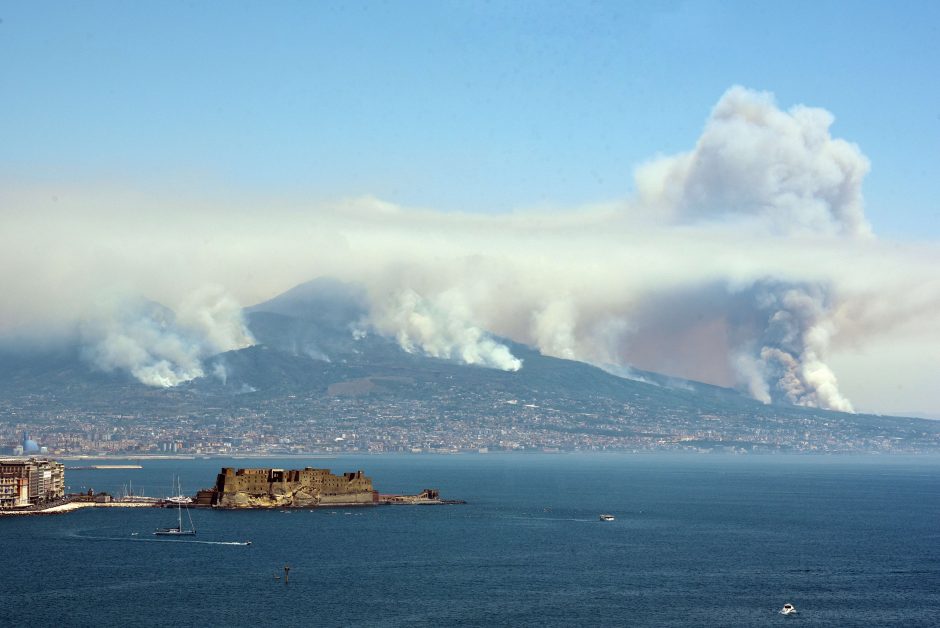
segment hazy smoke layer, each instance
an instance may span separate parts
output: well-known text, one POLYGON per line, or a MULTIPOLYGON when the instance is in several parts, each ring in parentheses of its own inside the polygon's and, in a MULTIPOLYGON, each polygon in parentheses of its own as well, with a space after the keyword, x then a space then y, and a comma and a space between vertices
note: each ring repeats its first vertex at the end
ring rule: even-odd
POLYGON ((430 299, 425 299, 413 290, 406 290, 397 294, 373 311, 370 321, 380 333, 393 335, 404 350, 410 353, 419 350, 432 357, 456 360, 466 364, 483 366, 508 371, 518 371, 522 366, 522 361, 513 356, 507 346, 497 342, 482 330, 469 322, 470 316, 466 304, 458 293, 452 292, 437 295, 430 299))
POLYGON ((798 106, 784 113, 775 106, 772 95, 734 86, 724 95, 715 107, 703 133, 693 151, 651 162, 637 172, 637 183, 644 203, 672 213, 677 221, 698 221, 730 216, 758 216, 778 232, 804 232, 855 235, 868 235, 871 229, 864 216, 861 187, 870 165, 856 145, 830 137, 829 129, 835 118, 823 109, 798 106))
POLYGON ((829 135, 833 117, 824 110, 801 106, 780 110, 769 94, 733 87, 719 99, 691 151, 646 163, 636 171, 637 197, 588 207, 495 214, 447 212, 403 207, 368 196, 320 204, 267 198, 154 198, 154 191, 102 186, 0 186, 0 281, 5 291, 0 306, 0 334, 13 335, 32 323, 36 336, 49 337, 54 322, 68 329, 70 312, 90 312, 83 328, 89 361, 105 369, 124 369, 149 384, 168 386, 208 373, 225 380, 225 370, 207 367, 206 355, 251 344, 234 301, 217 292, 202 293, 202 285, 224 284, 243 303, 260 303, 316 276, 363 284, 372 303, 368 323, 409 351, 509 371, 526 368, 501 338, 537 347, 546 354, 610 366, 624 374, 632 367, 746 390, 757 399, 850 411, 846 390, 869 395, 869 407, 888 394, 901 410, 938 404, 931 374, 940 370, 940 355, 920 348, 940 345, 940 249, 935 242, 894 242, 871 237, 860 193, 869 162, 855 145, 829 135), (140 302, 102 306, 100 295, 129 284, 159 303, 179 304, 176 315, 140 302))
MULTIPOLYGON (((831 288, 823 285, 760 279, 748 284, 730 284, 725 281, 656 288, 637 296, 636 301, 606 306, 601 314, 582 307, 580 319, 573 303, 553 304, 535 313, 530 334, 542 351, 559 357, 575 357, 603 365, 623 366, 633 364, 668 373, 682 372, 686 377, 713 382, 722 380, 740 385, 756 399, 768 403, 774 400, 806 406, 848 411, 853 408, 839 391, 836 378, 827 364, 831 337, 836 329, 831 288)), ((629 378, 630 371, 607 368, 629 378)))
MULTIPOLYGON (((84 357, 96 367, 106 371, 125 370, 147 386, 171 387, 204 375, 202 359, 217 353, 249 346, 254 342, 243 321, 240 308, 232 298, 218 290, 204 289, 185 300, 176 316, 171 310, 154 303, 142 300, 119 300, 98 311, 81 325, 84 357)), ((224 380, 224 368, 214 374, 224 380)))

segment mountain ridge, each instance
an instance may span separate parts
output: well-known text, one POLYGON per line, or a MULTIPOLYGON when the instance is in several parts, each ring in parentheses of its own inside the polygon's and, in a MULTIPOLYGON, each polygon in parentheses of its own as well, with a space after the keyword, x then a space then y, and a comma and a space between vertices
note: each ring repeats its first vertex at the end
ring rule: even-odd
POLYGON ((850 451, 940 450, 940 423, 922 419, 844 413, 795 406, 765 405, 733 390, 642 371, 631 371, 632 380, 586 363, 543 355, 531 347, 499 338, 524 365, 517 371, 504 371, 411 353, 364 325, 367 303, 363 289, 333 280, 314 280, 244 310, 245 322, 258 344, 209 356, 202 363, 203 375, 169 388, 146 387, 124 371, 104 372, 90 368, 78 346, 52 355, 0 359, 0 423, 33 419, 41 423, 56 415, 114 426, 115 416, 164 422, 178 416, 225 431, 251 433, 249 416, 275 434, 292 434, 291 439, 303 438, 312 449, 327 447, 331 437, 346 443, 345 432, 368 435, 356 448, 495 447, 544 447, 570 449, 740 448, 746 450, 840 450, 840 438, 850 451))

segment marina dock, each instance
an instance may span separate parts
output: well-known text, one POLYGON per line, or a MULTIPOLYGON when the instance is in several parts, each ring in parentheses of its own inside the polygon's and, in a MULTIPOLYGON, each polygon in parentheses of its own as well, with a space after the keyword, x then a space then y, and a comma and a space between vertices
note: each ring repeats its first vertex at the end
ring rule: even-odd
POLYGON ((79 466, 74 466, 66 467, 66 470, 127 470, 142 469, 142 465, 101 465, 79 466))

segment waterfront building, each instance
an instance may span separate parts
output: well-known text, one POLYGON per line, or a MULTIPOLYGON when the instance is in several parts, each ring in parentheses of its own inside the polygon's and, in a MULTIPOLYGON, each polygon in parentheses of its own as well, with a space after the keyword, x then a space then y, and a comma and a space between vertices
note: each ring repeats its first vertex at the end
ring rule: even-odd
POLYGON ((64 497, 64 465, 53 460, 38 458, 26 459, 0 459, 0 508, 19 508, 40 504, 64 497))

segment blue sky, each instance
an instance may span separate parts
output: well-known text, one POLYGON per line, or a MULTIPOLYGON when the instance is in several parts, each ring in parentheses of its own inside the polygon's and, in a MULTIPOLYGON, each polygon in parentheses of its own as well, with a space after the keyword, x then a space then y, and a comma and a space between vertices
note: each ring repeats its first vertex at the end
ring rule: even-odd
POLYGON ((617 2, 604 3, 206 2, 141 3, 89 2, 0 3, 0 169, 18 180, 79 183, 118 182, 144 189, 228 190, 251 195, 322 199, 369 194, 404 205, 476 212, 500 212, 522 207, 573 206, 631 196, 633 168, 649 158, 692 148, 712 105, 731 84, 774 92, 781 108, 803 103, 828 109, 836 116, 833 135, 858 143, 873 165, 865 185, 868 215, 876 234, 904 239, 940 235, 940 26, 940 3, 836 2, 617 2))

